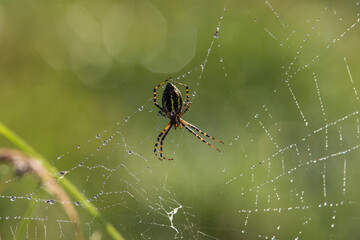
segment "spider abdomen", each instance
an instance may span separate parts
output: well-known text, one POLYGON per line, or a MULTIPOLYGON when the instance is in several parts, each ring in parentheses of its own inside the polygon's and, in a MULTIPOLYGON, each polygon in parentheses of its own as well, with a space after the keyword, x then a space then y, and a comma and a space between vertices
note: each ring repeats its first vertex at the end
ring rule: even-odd
POLYGON ((170 83, 168 83, 163 93, 162 100, 162 106, 164 111, 169 117, 173 117, 175 116, 181 111, 183 103, 182 96, 180 91, 174 84, 170 83))

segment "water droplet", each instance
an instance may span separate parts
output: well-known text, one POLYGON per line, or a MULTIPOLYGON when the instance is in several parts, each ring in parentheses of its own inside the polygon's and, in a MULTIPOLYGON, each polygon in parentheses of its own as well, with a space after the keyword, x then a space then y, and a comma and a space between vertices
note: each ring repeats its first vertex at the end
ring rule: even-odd
POLYGON ((83 166, 83 162, 81 162, 77 165, 80 167, 83 166))
POLYGON ((220 62, 223 62, 223 58, 220 58, 220 62))
POLYGON ((255 17, 254 22, 258 22, 258 19, 256 18, 255 17))
POLYGON ((143 108, 145 107, 141 106, 137 109, 140 111, 143 111, 143 108))
POLYGON ((256 113, 255 118, 258 118, 258 114, 257 115, 256 113))
POLYGON ((103 143, 104 146, 106 146, 108 142, 109 141, 104 140, 103 143))
POLYGON ((81 201, 77 201, 74 203, 76 206, 80 206, 81 205, 81 201))
POLYGON ((30 200, 32 199, 32 196, 28 196, 27 199, 30 200))
POLYGON ((124 121, 127 122, 129 121, 130 117, 129 115, 128 117, 126 117, 124 121))
POLYGON ((60 178, 62 178, 69 172, 67 171, 61 171, 58 173, 60 176, 60 178))
POLYGON ((149 110, 149 112, 153 112, 153 109, 149 108, 148 112, 149 110))
POLYGON ((128 151, 128 153, 130 156, 133 152, 132 151, 128 151))
POLYGON ((194 91, 192 95, 194 98, 196 95, 196 91, 194 91))
POLYGON ((103 191, 101 191, 100 190, 99 195, 102 195, 103 193, 103 191))
POLYGON ((97 151, 99 151, 101 148, 102 147, 97 147, 97 151))
POLYGON ((100 138, 100 134, 97 134, 96 137, 97 139, 100 138))
POLYGON ((239 136, 237 136, 236 135, 235 140, 239 140, 239 136))
POLYGON ((16 197, 14 196, 10 196, 10 201, 15 201, 16 199, 16 197))
POLYGON ((203 72, 204 69, 204 63, 203 63, 200 65, 203 72))
POLYGON ((55 200, 46 200, 46 203, 48 203, 52 205, 55 204, 55 200))
POLYGON ((79 146, 76 148, 80 149, 81 147, 81 145, 77 145, 79 146))

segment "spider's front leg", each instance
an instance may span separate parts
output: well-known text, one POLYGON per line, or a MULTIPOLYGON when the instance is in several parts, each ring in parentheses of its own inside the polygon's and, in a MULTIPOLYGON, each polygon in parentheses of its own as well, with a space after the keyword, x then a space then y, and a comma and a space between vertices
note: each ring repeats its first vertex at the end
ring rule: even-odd
POLYGON ((189 89, 188 85, 182 83, 176 82, 175 83, 177 84, 185 87, 186 91, 186 101, 184 102, 189 102, 190 101, 189 94, 189 89))
POLYGON ((172 79, 173 78, 169 78, 167 79, 158 85, 154 88, 153 93, 154 103, 156 107, 158 107, 162 112, 163 110, 163 109, 157 102, 157 97, 156 93, 157 89, 168 81, 172 79))
POLYGON ((173 125, 170 122, 159 135, 157 138, 156 145, 155 143, 154 149, 154 153, 159 160, 165 159, 166 160, 172 160, 172 158, 167 158, 163 156, 163 142, 167 135, 173 125), (160 158, 157 154, 157 151, 159 142, 160 142, 160 158), (160 140, 161 137, 161 142, 160 140))

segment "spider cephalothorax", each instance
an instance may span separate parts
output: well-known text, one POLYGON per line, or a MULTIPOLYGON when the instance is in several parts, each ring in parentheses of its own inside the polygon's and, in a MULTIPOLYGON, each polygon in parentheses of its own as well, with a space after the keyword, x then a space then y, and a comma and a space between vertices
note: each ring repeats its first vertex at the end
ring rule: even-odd
POLYGON ((220 151, 219 149, 213 146, 207 142, 201 137, 192 130, 194 130, 218 142, 223 143, 223 142, 215 138, 214 138, 200 130, 196 127, 182 119, 181 118, 184 113, 190 108, 191 104, 189 100, 189 90, 187 85, 181 83, 173 82, 177 84, 186 88, 186 99, 184 103, 182 97, 180 90, 173 84, 169 82, 166 86, 162 98, 162 107, 157 102, 156 90, 162 85, 172 79, 169 78, 154 88, 154 104, 160 109, 159 114, 160 114, 170 119, 170 122, 165 128, 159 135, 156 143, 154 148, 154 152, 157 157, 160 160, 164 159, 169 160, 173 160, 165 157, 164 158, 162 148, 164 140, 173 125, 175 129, 180 125, 180 128, 184 127, 202 141, 214 149, 220 151), (160 140, 160 158, 157 154, 157 149, 160 140))

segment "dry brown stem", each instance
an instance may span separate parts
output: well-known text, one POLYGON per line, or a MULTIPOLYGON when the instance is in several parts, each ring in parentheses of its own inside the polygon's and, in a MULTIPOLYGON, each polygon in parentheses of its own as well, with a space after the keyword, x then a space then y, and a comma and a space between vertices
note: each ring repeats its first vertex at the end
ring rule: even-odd
POLYGON ((72 222, 75 228, 77 239, 83 239, 82 232, 79 223, 79 219, 77 213, 71 200, 67 194, 63 189, 57 182, 55 178, 35 159, 28 156, 17 150, 10 149, 0 148, 0 163, 3 162, 7 163, 13 166, 15 171, 18 176, 22 176, 27 173, 32 174, 38 178, 45 186, 46 191, 50 194, 56 197, 62 205, 67 214, 72 222))

